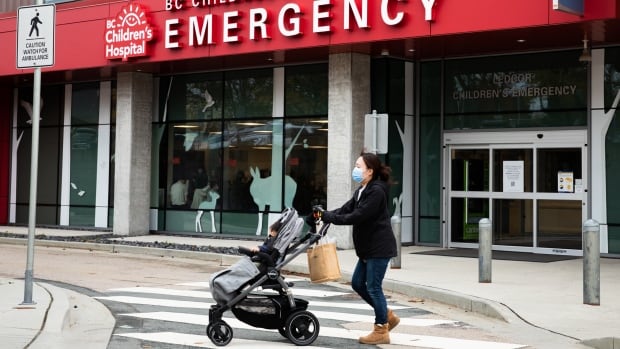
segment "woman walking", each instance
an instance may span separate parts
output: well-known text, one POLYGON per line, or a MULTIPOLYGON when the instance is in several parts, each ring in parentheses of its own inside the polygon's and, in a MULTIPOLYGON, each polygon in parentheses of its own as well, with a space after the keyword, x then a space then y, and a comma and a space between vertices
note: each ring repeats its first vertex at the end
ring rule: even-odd
POLYGON ((382 286, 383 281, 390 259, 397 255, 396 241, 391 226, 390 216, 387 205, 388 191, 388 185, 391 169, 382 163, 378 156, 372 153, 362 153, 356 161, 352 174, 352 179, 360 185, 351 199, 338 209, 322 212, 322 220, 326 223, 331 223, 337 225, 353 225, 352 231, 354 246, 358 260, 352 278, 352 288, 374 309, 375 317, 374 330, 368 335, 359 338, 359 342, 365 344, 390 344, 389 331, 398 325, 400 320, 387 305, 382 286))

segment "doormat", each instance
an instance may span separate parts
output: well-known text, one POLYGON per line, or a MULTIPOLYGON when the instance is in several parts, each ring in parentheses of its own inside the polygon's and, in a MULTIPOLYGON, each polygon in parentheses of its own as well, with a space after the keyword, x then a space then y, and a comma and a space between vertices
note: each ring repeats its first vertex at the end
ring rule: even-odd
MULTIPOLYGON (((518 261, 531 262, 546 263, 553 262, 576 259, 580 259, 582 257, 575 256, 539 254, 524 252, 498 251, 492 251, 492 260, 503 260, 518 261)), ((419 252, 412 252, 412 254, 431 255, 451 257, 478 258, 478 249, 454 248, 449 249, 442 249, 419 252)))

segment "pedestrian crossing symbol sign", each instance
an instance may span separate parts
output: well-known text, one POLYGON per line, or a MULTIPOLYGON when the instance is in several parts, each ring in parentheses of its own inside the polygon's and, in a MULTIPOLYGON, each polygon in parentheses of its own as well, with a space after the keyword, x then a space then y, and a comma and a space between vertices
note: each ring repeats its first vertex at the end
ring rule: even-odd
POLYGON ((55 5, 51 4, 46 5, 30 6, 26 6, 18 8, 17 29, 17 68, 32 68, 54 66, 55 20, 55 5))

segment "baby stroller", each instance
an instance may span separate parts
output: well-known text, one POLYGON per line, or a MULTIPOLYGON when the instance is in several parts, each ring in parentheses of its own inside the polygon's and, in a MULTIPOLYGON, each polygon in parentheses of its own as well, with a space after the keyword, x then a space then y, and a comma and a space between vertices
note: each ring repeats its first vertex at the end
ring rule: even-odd
POLYGON ((229 344, 233 336, 232 328, 222 319, 223 313, 229 310, 241 321, 255 327, 278 330, 280 334, 296 345, 311 345, 319 335, 320 326, 317 317, 307 310, 308 302, 302 299, 295 298, 289 289, 294 284, 285 282, 280 270, 297 256, 305 251, 326 233, 328 224, 324 224, 318 232, 313 229, 300 239, 298 237, 304 225, 304 221, 293 208, 286 208, 279 219, 282 223, 273 243, 273 254, 259 253, 252 257, 244 257, 230 267, 213 275, 210 280, 211 292, 216 304, 211 306, 209 312, 209 323, 206 329, 206 334, 215 345, 222 346, 229 344), (264 295, 251 293, 258 287, 278 291, 273 295, 264 295))

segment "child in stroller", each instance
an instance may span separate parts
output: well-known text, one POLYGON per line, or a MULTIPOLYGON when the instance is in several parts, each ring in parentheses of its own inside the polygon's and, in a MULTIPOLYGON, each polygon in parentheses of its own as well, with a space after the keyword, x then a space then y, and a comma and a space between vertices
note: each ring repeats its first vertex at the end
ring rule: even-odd
POLYGON ((245 256, 230 267, 213 275, 210 280, 211 292, 216 303, 209 308, 209 323, 206 330, 208 338, 217 346, 226 346, 233 338, 232 329, 222 318, 224 312, 230 310, 241 321, 255 327, 278 330, 280 334, 297 345, 310 345, 318 337, 320 325, 317 318, 307 310, 308 302, 302 299, 295 298, 289 289, 294 284, 285 282, 280 272, 283 267, 317 241, 325 234, 328 225, 324 225, 319 232, 311 231, 301 238, 298 237, 304 225, 304 221, 293 208, 287 208, 282 213, 279 219, 271 226, 277 234, 263 243, 264 251, 254 252, 249 248, 242 251, 253 257, 245 256), (251 293, 258 288, 276 290, 277 294, 261 294, 251 293), (268 245, 272 245, 272 251, 269 251, 268 245))
POLYGON ((266 266, 274 266, 280 254, 278 249, 274 248, 274 244, 276 240, 279 231, 283 225, 282 219, 277 219, 269 228, 268 235, 262 245, 256 246, 251 248, 247 248, 242 246, 238 247, 239 253, 252 257, 252 260, 256 262, 262 262, 266 266))

